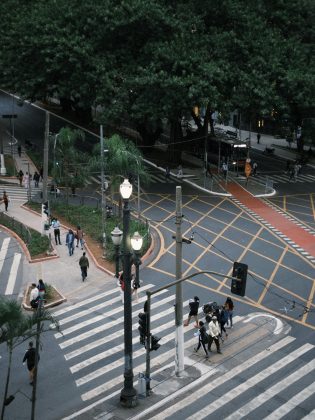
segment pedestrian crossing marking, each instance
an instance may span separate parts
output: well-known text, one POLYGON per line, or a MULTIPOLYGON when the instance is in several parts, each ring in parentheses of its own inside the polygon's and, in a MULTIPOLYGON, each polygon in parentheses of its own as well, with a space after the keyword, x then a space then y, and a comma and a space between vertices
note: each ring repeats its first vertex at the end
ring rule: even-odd
POLYGON ((20 263, 20 262, 22 255, 19 253, 15 253, 13 259, 7 284, 6 289, 4 294, 7 295, 12 295, 14 290, 14 287, 16 282, 17 274, 20 263))
MULTIPOLYGON (((269 415, 262 420, 279 420, 282 418, 299 405, 307 399, 311 397, 315 392, 315 381, 308 386, 300 392, 291 397, 292 398, 279 407, 269 415)), ((314 415, 315 417, 315 413, 314 411, 314 415)), ((288 384, 289 386, 289 381, 288 384)))
MULTIPOLYGON (((254 398, 249 402, 236 411, 230 416, 224 420, 240 419, 247 415, 251 412, 256 409, 279 393, 285 390, 285 389, 304 377, 315 369, 315 360, 311 361, 277 383, 261 394, 254 398)), ((315 387, 315 383, 311 384, 314 392, 315 387)))
POLYGON ((300 174, 296 179, 296 181, 293 177, 291 180, 288 174, 276 175, 278 174, 270 175, 259 174, 255 176, 252 176, 252 179, 257 181, 257 182, 265 184, 267 180, 271 181, 275 183, 304 183, 306 182, 311 183, 315 181, 315 176, 310 174, 300 174))
MULTIPOLYGON (((65 359, 68 360, 80 355, 85 352, 104 344, 109 341, 113 340, 113 339, 121 337, 121 331, 117 331, 117 332, 90 343, 84 346, 65 355, 65 359)), ((108 329, 112 327, 118 323, 123 322, 124 318, 123 316, 116 320, 106 324, 108 329)), ((161 301, 160 300, 161 304, 164 304, 174 300, 174 296, 170 296, 165 299, 161 301)), ((164 315, 167 311, 167 314, 174 312, 174 308, 169 308, 171 309, 164 311, 164 315)), ((160 315, 158 314, 151 317, 151 321, 158 319, 160 315)), ((152 310, 153 309, 158 306, 159 302, 156 302, 151 305, 152 310)), ((136 330, 137 325, 133 325, 132 328, 136 330)), ((143 297, 143 301, 147 300, 143 297)), ((139 312, 139 310, 133 313, 139 312)))
POLYGON ((0 275, 2 270, 6 258, 7 252, 9 248, 10 239, 11 238, 7 237, 3 240, 0 252, 0 275))

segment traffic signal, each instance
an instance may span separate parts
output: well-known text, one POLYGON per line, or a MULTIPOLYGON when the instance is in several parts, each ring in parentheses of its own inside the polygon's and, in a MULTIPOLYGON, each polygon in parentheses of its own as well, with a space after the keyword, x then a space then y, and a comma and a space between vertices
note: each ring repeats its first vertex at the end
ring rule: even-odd
POLYGON ((139 320, 139 325, 138 329, 140 334, 140 344, 144 345, 146 344, 145 342, 148 332, 148 321, 147 314, 142 312, 138 314, 139 320))
POLYGON ((158 350, 161 345, 159 344, 158 343, 161 338, 159 338, 155 336, 152 335, 151 338, 151 344, 150 351, 154 350, 158 350))
POLYGON ((47 200, 46 202, 42 203, 42 215, 46 214, 48 217, 49 213, 49 205, 47 200))
POLYGON ((245 294, 247 275, 248 265, 242 263, 236 262, 234 262, 232 276, 237 278, 237 281, 236 279, 232 279, 231 288, 231 293, 241 296, 245 296, 245 294))

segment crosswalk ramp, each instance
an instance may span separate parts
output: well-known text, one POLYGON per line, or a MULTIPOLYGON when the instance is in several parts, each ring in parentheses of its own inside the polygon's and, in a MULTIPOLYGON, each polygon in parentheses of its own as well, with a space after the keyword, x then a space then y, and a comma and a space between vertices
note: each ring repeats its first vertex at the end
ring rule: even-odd
POLYGON ((261 184, 266 185, 266 183, 280 184, 295 183, 311 183, 315 182, 315 173, 314 175, 310 174, 299 174, 296 180, 294 178, 290 180, 289 175, 285 173, 281 173, 283 174, 274 174, 266 176, 265 174, 256 174, 258 175, 252 177, 252 179, 261 184))
POLYGON ((21 284, 22 272, 22 255, 18 243, 4 232, 0 230, 0 295, 5 296, 10 296, 17 295, 19 292, 21 284))
MULTIPOLYGON (((142 409, 135 418, 151 418, 161 412, 156 418, 164 419, 178 412, 181 417, 190 418, 188 413, 199 411, 205 415, 197 418, 210 418, 218 411, 220 415, 212 418, 221 418, 227 407, 236 410, 234 402, 238 402, 236 407, 250 413, 252 409, 262 411, 264 416, 270 415, 263 402, 267 398, 273 402, 273 410, 291 411, 295 410, 295 404, 308 404, 309 396, 314 394, 312 374, 314 367, 314 345, 307 343, 299 346, 294 338, 285 334, 280 322, 273 325, 269 318, 248 318, 240 316, 234 316, 234 328, 230 331, 228 339, 222 344, 223 355, 214 352, 214 345, 209 359, 205 359, 202 349, 195 353, 196 338, 193 323, 184 328, 185 344, 185 365, 198 372, 187 388, 181 387, 170 396, 167 381, 173 375, 175 330, 174 325, 174 306, 175 296, 167 290, 163 290, 152 300, 151 329, 153 334, 161 338, 159 350, 151 352, 152 387, 154 391, 152 398, 152 410, 147 411, 142 409), (294 389, 295 395, 301 395, 287 406, 286 391, 291 395, 294 389), (253 392, 257 398, 255 405, 249 406, 244 405, 254 398, 253 392), (273 398, 268 389, 272 386, 274 395, 280 394, 280 398, 273 398), (306 391, 302 392, 301 384, 302 378, 306 391), (218 394, 224 398, 218 403, 218 394), (276 383, 281 384, 281 388, 277 388, 276 383)), ((124 358, 123 327, 124 323, 123 306, 121 302, 119 289, 115 288, 54 312, 60 323, 62 334, 56 332, 55 337, 63 354, 81 398, 83 408, 65 419, 76 418, 106 401, 117 401, 123 384, 124 358)), ((132 317, 134 378, 146 370, 145 348, 139 343, 138 324, 138 313, 143 310, 143 305, 146 299, 145 290, 152 289, 154 285, 148 284, 141 288, 138 300, 133 300, 132 317)), ((188 301, 184 301, 184 311, 188 311, 188 301)))

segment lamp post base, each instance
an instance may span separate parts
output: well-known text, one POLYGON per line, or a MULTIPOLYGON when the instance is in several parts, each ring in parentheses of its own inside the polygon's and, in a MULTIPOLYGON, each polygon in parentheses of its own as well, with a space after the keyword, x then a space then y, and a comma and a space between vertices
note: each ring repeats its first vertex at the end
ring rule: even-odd
POLYGON ((127 408, 131 408, 136 407, 138 403, 137 392, 133 387, 131 389, 127 389, 123 388, 121 392, 120 399, 120 403, 123 407, 127 408))

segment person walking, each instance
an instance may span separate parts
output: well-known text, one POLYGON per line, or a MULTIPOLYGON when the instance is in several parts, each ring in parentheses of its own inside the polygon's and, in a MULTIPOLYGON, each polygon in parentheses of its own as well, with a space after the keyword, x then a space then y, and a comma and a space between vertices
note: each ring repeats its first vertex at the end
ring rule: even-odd
POLYGON ((84 241, 83 237, 84 235, 83 231, 80 226, 77 226, 76 234, 76 238, 77 242, 76 247, 78 247, 80 242, 81 248, 82 251, 84 248, 84 241))
POLYGON ((33 179, 35 184, 35 188, 39 187, 39 184, 40 176, 36 170, 33 176, 33 179))
POLYGON ((74 244, 75 236, 72 230, 73 229, 69 229, 69 230, 66 236, 66 244, 68 247, 69 252, 69 256, 72 256, 73 254, 74 248, 74 244))
POLYGON ((84 281, 87 277, 87 271, 89 267, 89 261, 87 257, 86 256, 86 252, 83 252, 83 254, 80 258, 79 260, 79 264, 81 269, 82 280, 84 283, 84 281))
POLYGON ((205 352, 206 356, 207 359, 209 356, 206 346, 206 345, 209 341, 209 337, 206 331, 203 321, 199 321, 199 331, 193 335, 198 336, 198 346, 193 349, 195 350, 193 351, 198 352, 199 348, 202 346, 205 352))
POLYGON ((5 190, 3 193, 3 201, 5 208, 6 213, 8 210, 9 198, 5 190))
POLYGON ((225 334, 225 339, 227 339, 228 335, 225 328, 225 325, 228 319, 228 312, 223 305, 220 309, 219 321, 220 327, 220 331, 222 342, 224 341, 223 336, 223 331, 225 334))
POLYGON ((177 178, 182 178, 183 176, 183 172, 182 165, 179 165, 178 168, 177 178))
POLYGON ((39 282, 37 286, 39 293, 39 297, 42 301, 44 299, 46 291, 46 287, 42 279, 39 279, 39 282))
POLYGON ((228 312, 228 314, 227 327, 230 323, 230 328, 233 328, 233 315, 234 305, 232 299, 229 297, 227 297, 226 301, 224 306, 228 312))
POLYGON ((209 324, 209 336, 208 351, 211 351, 211 346, 214 340, 217 349, 217 353, 221 354, 219 338, 220 336, 220 327, 217 320, 217 316, 214 315, 212 318, 211 322, 209 324))
POLYGON ((257 133, 257 144, 260 144, 261 134, 259 133, 257 133))
POLYGON ((118 281, 117 284, 120 288, 120 291, 122 304, 124 304, 124 293, 125 287, 124 274, 122 271, 119 275, 118 281))
POLYGON ((195 299, 190 299, 189 303, 189 307, 190 309, 187 321, 184 324, 184 326, 188 326, 192 317, 194 318, 196 323, 194 327, 198 328, 198 312, 200 300, 199 299, 196 295, 194 298, 195 299))
POLYGON ((18 151, 18 156, 21 157, 21 153, 22 149, 21 150, 21 145, 18 145, 17 149, 18 151))
POLYGON ((165 173, 166 182, 167 181, 171 180, 170 179, 170 170, 169 166, 166 166, 165 173))
MULTIPOLYGON (((33 346, 33 341, 29 342, 29 347, 24 356, 23 361, 23 365, 25 365, 25 361, 27 363, 27 367, 29 372, 30 384, 31 385, 33 385, 35 371, 35 367, 36 351, 33 346)), ((37 363, 40 359, 40 357, 38 353, 38 358, 37 363)))
POLYGON ((297 182, 298 175, 299 171, 299 165, 296 163, 295 162, 294 169, 294 181, 297 182))
POLYGON ((18 177, 20 187, 22 187, 22 185, 24 174, 22 170, 20 168, 20 172, 19 170, 17 177, 18 177))
POLYGON ((52 222, 52 226, 54 231, 54 235, 55 241, 57 246, 58 245, 58 241, 60 246, 61 245, 60 236, 60 223, 58 219, 56 218, 54 218, 52 222))
POLYGON ((228 166, 226 162, 224 162, 222 166, 223 175, 225 180, 227 180, 228 166))
POLYGON ((256 176, 257 174, 257 166, 258 168, 257 162, 254 162, 252 167, 253 169, 253 176, 256 176))

